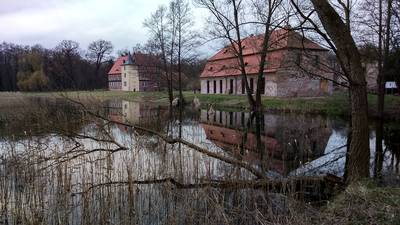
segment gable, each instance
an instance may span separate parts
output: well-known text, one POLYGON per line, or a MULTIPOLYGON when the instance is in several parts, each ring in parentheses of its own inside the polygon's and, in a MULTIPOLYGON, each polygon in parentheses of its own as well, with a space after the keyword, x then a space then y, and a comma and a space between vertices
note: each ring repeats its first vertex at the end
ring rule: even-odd
POLYGON ((108 73, 108 75, 116 75, 121 74, 121 67, 125 61, 126 59, 127 61, 128 56, 122 56, 120 57, 116 60, 114 64, 108 73))

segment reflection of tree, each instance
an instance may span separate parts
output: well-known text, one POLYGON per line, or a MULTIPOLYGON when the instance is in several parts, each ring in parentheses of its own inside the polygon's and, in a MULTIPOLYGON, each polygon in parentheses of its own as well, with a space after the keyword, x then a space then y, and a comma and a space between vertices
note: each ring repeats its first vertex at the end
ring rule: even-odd
POLYGON ((28 98, 15 103, 15 106, 11 107, 5 107, 0 110, 0 114, 3 122, 0 125, 0 136, 5 137, 12 136, 18 138, 17 139, 29 136, 43 136, 52 133, 62 133, 71 132, 78 133, 87 123, 80 113, 80 110, 74 105, 62 99, 52 99, 52 100, 41 98, 28 98))
MULTIPOLYGON (((385 129, 384 136, 384 142, 386 147, 391 153, 391 163, 390 167, 395 170, 396 173, 398 173, 400 169, 400 128, 393 126, 389 126, 385 129)), ((383 161, 383 156, 382 159, 383 161)))

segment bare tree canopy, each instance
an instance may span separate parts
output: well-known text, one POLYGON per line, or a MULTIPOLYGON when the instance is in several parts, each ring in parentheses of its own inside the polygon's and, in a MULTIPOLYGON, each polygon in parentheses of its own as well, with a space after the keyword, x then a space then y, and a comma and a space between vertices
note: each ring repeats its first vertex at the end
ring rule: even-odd
POLYGON ((87 53, 88 58, 96 63, 97 66, 109 58, 113 50, 113 46, 111 42, 109 41, 104 40, 100 39, 89 44, 88 49, 88 55, 87 53))

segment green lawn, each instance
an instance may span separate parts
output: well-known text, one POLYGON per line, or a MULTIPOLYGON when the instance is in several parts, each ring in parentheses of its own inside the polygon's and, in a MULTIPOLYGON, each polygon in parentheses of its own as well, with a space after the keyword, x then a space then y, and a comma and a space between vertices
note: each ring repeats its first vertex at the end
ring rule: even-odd
MULTIPOLYGON (((313 113, 325 114, 331 116, 345 116, 349 114, 348 99, 346 93, 336 93, 330 96, 310 98, 304 98, 300 97, 292 98, 285 98, 263 97, 262 100, 265 110, 290 112, 313 113)), ((21 92, 15 93, 6 92, 0 93, 0 98, 10 98, 30 96, 43 97, 60 97, 65 96, 82 99, 88 98, 101 99, 118 99, 136 101, 144 101, 164 105, 168 105, 168 96, 167 92, 133 92, 111 91, 95 90, 97 91, 81 91, 59 92, 22 93, 21 92)), ((195 96, 198 97, 204 108, 207 104, 213 104, 215 108, 232 109, 243 109, 248 108, 247 96, 221 95, 216 95, 196 94, 186 91, 183 95, 187 101, 192 101, 195 96)), ((387 113, 394 116, 400 115, 400 96, 387 95, 385 101, 385 105, 387 113)), ((371 116, 375 113, 377 95, 368 95, 371 116)), ((173 95, 178 96, 177 92, 173 95)))

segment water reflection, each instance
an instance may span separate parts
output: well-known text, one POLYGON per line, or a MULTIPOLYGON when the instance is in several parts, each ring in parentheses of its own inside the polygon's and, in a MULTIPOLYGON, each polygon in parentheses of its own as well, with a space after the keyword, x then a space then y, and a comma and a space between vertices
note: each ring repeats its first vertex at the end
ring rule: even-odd
MULTIPOLYGON (((286 115, 264 114, 261 120, 261 140, 264 147, 264 151, 268 153, 269 169, 282 175, 286 176, 294 169, 324 154, 325 149, 329 138, 332 132, 332 128, 329 121, 321 117, 308 118, 303 115, 286 115)), ((242 155, 244 160, 250 161, 255 164, 259 164, 259 153, 257 149, 255 129, 256 124, 250 127, 251 129, 246 131, 246 124, 250 117, 250 113, 246 112, 229 112, 217 111, 211 115, 205 110, 201 110, 201 125, 206 133, 207 139, 211 140, 215 145, 235 155, 239 155, 241 145, 244 151, 242 155)))
MULTIPOLYGON (((10 104, 10 110, 1 117, 0 160, 0 224, 212 224, 258 224, 289 213, 286 207, 291 201, 290 195, 284 196, 264 189, 246 188, 214 188, 210 186, 198 188, 202 183, 253 180, 256 176, 238 165, 230 164, 182 145, 169 145, 155 135, 122 125, 126 123, 142 126, 172 137, 179 137, 179 130, 182 129, 182 138, 221 156, 243 161, 261 170, 271 177, 288 177, 332 173, 338 175, 343 175, 346 147, 347 122, 340 120, 334 120, 319 116, 266 113, 256 120, 247 112, 214 111, 185 109, 181 119, 177 110, 171 111, 167 108, 143 103, 123 101, 112 101, 104 103, 86 103, 91 109, 117 123, 92 117, 75 106, 61 101, 50 102, 29 100, 38 114, 23 109, 19 114, 10 104), (182 186, 163 180, 172 180, 182 186), (257 143, 258 133, 261 144, 257 143), (20 138, 12 138, 16 133, 20 138), (119 145, 127 148, 122 150, 119 145)), ((391 125, 385 128, 385 149, 382 167, 383 174, 399 173, 399 126, 391 125)), ((374 132, 371 130, 371 143, 374 144, 374 132)))

